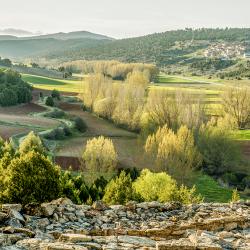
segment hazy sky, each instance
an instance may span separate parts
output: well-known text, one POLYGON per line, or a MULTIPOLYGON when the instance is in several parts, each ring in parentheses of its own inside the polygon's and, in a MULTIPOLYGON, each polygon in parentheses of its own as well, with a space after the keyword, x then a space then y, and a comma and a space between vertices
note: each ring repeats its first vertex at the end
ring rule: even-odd
POLYGON ((39 31, 46 33, 62 31, 86 30, 119 38, 143 35, 145 34, 181 28, 190 27, 250 27, 250 0, 6 0, 0 0, 0 29, 9 28, 15 28, 29 30, 34 32, 39 31))

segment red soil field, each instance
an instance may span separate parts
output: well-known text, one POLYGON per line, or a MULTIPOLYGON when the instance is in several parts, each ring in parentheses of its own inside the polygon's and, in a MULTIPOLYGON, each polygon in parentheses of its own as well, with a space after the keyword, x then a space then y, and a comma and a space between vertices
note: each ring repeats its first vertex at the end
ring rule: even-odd
POLYGON ((34 103, 27 103, 29 104, 17 105, 19 106, 4 107, 0 107, 0 114, 17 115, 27 115, 31 113, 40 112, 42 112, 46 110, 45 108, 38 105, 34 103))
POLYGON ((21 133, 25 133, 29 131, 29 129, 25 128, 16 127, 12 127, 8 126, 0 125, 0 136, 5 140, 10 140, 8 139, 14 135, 21 133))
POLYGON ((80 158, 74 157, 57 156, 55 158, 55 163, 59 165, 63 170, 68 170, 70 166, 72 169, 72 170, 76 171, 80 171, 81 169, 81 163, 79 159, 80 158))

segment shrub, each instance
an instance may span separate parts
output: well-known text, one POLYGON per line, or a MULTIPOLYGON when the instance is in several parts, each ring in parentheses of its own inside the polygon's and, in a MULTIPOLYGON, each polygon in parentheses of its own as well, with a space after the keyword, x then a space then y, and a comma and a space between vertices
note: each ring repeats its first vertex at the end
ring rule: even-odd
POLYGON ((60 184, 59 180, 60 174, 60 169, 52 164, 46 157, 42 155, 37 152, 31 151, 24 155, 19 158, 13 159, 5 172, 5 179, 3 189, 1 193, 1 201, 8 202, 12 203, 12 202, 25 204, 33 202, 41 202, 50 201, 58 197, 60 190, 60 184))
POLYGON ((163 172, 159 173, 151 173, 148 169, 144 169, 141 173, 140 178, 139 176, 133 184, 136 195, 137 194, 145 201, 171 202, 171 201, 180 202, 184 204, 198 203, 203 200, 201 196, 196 194, 196 190, 195 187, 189 189, 183 185, 179 189, 175 180, 170 176, 163 172))
POLYGON ((75 126, 75 128, 79 131, 83 133, 86 132, 87 128, 87 126, 85 122, 79 117, 77 117, 73 119, 75 126))
POLYGON ((39 136, 35 135, 35 134, 32 130, 19 145, 19 150, 20 154, 26 154, 31 151, 33 151, 37 152, 41 154, 44 154, 46 151, 41 140, 39 136))
POLYGON ((240 196, 237 189, 234 189, 232 193, 231 203, 232 201, 233 203, 239 201, 240 200, 240 196))
POLYGON ((57 98, 55 99, 60 100, 60 92, 58 90, 54 89, 53 91, 52 89, 51 96, 53 98, 57 98))
POLYGON ((61 110, 56 109, 52 109, 54 110, 47 113, 44 115, 45 117, 56 118, 63 118, 65 116, 65 112, 61 110))
POLYGON ((72 134, 72 132, 70 128, 66 126, 64 126, 63 129, 65 136, 71 136, 72 134))
POLYGON ((247 188, 250 188, 250 176, 246 176, 242 181, 243 185, 247 188))
POLYGON ((73 176, 69 171, 65 171, 65 172, 61 174, 60 180, 61 186, 61 195, 70 199, 75 203, 78 204, 82 204, 82 203, 87 201, 89 197, 89 192, 87 187, 85 183, 83 175, 81 175, 73 176))
POLYGON ((173 194, 172 195, 172 200, 176 202, 179 202, 183 204, 195 204, 203 202, 204 199, 203 198, 201 195, 196 193, 196 187, 194 186, 190 189, 183 185, 182 184, 180 188, 176 188, 173 194))
POLYGON ((58 140, 63 140, 65 137, 64 128, 58 127, 60 128, 56 128, 54 129, 55 133, 55 139, 58 140))
POLYGON ((144 169, 141 173, 141 174, 133 184, 133 186, 137 194, 138 194, 146 201, 155 201, 166 202, 171 200, 172 199, 172 195, 174 191, 176 188, 176 182, 170 176, 165 173, 153 173, 148 170, 149 169, 144 169))
POLYGON ((46 98, 45 105, 52 107, 55 105, 54 101, 52 97, 49 96, 46 98))
POLYGON ((226 173, 222 176, 222 180, 229 185, 234 186, 239 184, 239 181, 237 177, 234 173, 228 173, 230 172, 226 173))
POLYGON ((100 172, 111 172, 115 170, 117 163, 117 154, 114 147, 112 140, 105 138, 101 135, 100 137, 89 140, 87 142, 86 148, 84 152, 82 157, 84 161, 87 170, 91 172, 91 173, 100 172))
POLYGON ((44 138, 50 140, 62 140, 67 136, 66 133, 68 134, 70 133, 70 129, 65 127, 60 127, 53 129, 49 131, 44 134, 43 135, 44 138))
POLYGON ((131 200, 133 200, 134 196, 133 188, 132 185, 132 181, 129 175, 128 175, 123 171, 122 170, 121 174, 110 181, 105 189, 105 193, 103 199, 104 202, 111 205, 120 204, 124 204, 131 200))
POLYGON ((126 174, 129 174, 132 180, 133 181, 137 179, 140 175, 140 172, 137 168, 133 167, 134 168, 129 168, 123 169, 119 168, 118 172, 118 176, 122 171, 125 171, 126 174))

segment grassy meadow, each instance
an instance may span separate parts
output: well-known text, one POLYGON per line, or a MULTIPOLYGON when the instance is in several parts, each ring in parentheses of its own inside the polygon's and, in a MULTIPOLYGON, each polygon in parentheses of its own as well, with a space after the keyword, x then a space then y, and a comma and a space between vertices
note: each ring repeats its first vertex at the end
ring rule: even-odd
POLYGON ((80 93, 82 89, 82 85, 84 81, 81 78, 73 80, 63 79, 59 79, 46 77, 34 75, 24 74, 22 74, 22 76, 23 80, 29 83, 36 88, 47 90, 51 90, 56 89, 62 92, 69 92, 76 93, 80 93))

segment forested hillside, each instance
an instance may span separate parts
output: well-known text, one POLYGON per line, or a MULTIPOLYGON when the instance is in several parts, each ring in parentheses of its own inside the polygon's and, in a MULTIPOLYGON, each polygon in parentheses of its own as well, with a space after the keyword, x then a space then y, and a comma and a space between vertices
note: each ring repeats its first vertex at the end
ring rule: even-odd
POLYGON ((240 42, 245 42, 250 40, 250 29, 230 28, 232 29, 199 29, 195 30, 189 29, 173 31, 169 31, 162 33, 158 33, 141 37, 118 40, 90 48, 74 48, 63 52, 63 53, 55 51, 52 53, 48 53, 45 57, 48 59, 58 59, 62 61, 78 60, 79 59, 96 60, 103 59, 107 60, 114 59, 129 62, 146 62, 155 63, 161 66, 179 62, 187 58, 187 56, 201 49, 207 48, 212 43, 217 41, 240 42))

